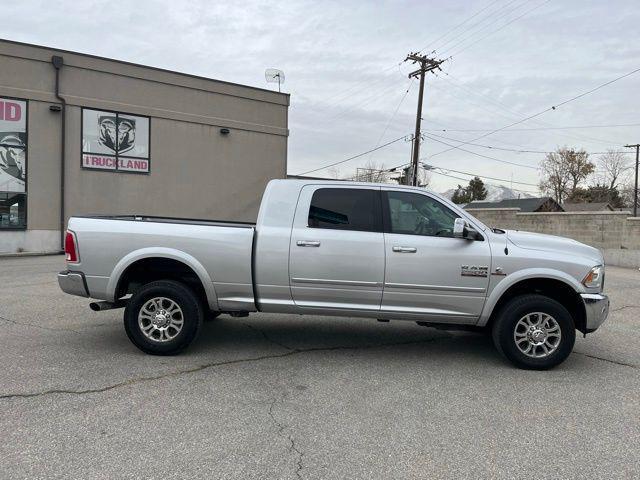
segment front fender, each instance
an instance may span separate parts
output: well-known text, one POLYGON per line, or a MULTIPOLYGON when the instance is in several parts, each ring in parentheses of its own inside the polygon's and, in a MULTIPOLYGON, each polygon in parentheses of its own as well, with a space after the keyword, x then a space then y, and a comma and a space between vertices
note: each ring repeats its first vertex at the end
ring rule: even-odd
POLYGON ((207 271, 196 258, 182 251, 175 249, 160 247, 150 247, 136 250, 128 254, 118 262, 111 273, 107 287, 107 300, 111 301, 115 301, 116 289, 122 275, 130 265, 142 259, 149 258, 166 258, 178 261, 190 267, 196 274, 199 278, 205 291, 209 307, 213 310, 218 310, 218 302, 212 279, 207 271))
POLYGON ((570 275, 563 271, 546 268, 527 268, 510 274, 502 279, 491 291, 485 302, 482 312, 477 325, 482 326, 486 325, 497 303, 504 293, 511 287, 521 281, 532 279, 550 279, 560 281, 566 284, 578 293, 583 293, 586 291, 583 285, 570 275))

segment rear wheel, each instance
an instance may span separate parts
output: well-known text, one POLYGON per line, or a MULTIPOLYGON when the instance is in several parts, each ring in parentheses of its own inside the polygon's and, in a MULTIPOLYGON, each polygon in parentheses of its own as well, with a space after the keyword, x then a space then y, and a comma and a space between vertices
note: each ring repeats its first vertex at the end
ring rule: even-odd
POLYGON ((188 346, 195 338, 201 326, 203 318, 203 310, 200 301, 191 289, 179 282, 167 280, 152 282, 141 287, 135 292, 127 303, 124 314, 124 324, 126 333, 134 345, 146 353, 158 355, 170 355, 177 354, 188 346))
POLYGON ((575 326, 571 316, 564 306, 552 299, 541 295, 523 295, 510 300, 499 312, 492 329, 493 339, 497 349, 509 360, 520 368, 542 370, 551 368, 561 363, 568 357, 572 350, 575 342, 575 326))

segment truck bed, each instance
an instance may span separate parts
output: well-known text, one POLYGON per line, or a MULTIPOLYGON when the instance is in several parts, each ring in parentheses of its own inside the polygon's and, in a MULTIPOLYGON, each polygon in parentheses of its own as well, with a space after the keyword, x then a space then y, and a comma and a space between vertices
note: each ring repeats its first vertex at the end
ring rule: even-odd
POLYGON ((120 276, 136 262, 153 257, 164 258, 177 261, 190 267, 201 280, 208 295, 210 307, 217 310, 255 310, 252 271, 252 260, 255 225, 250 223, 136 215, 87 215, 72 217, 69 221, 69 230, 75 232, 81 263, 69 266, 70 270, 76 269, 84 273, 89 296, 114 302, 120 276))
POLYGON ((132 214, 127 215, 87 215, 73 216, 76 218, 87 218, 108 220, 134 221, 138 222, 169 223, 198 225, 217 226, 240 228, 251 228, 255 227, 256 223, 218 220, 198 219, 175 217, 156 216, 132 214))

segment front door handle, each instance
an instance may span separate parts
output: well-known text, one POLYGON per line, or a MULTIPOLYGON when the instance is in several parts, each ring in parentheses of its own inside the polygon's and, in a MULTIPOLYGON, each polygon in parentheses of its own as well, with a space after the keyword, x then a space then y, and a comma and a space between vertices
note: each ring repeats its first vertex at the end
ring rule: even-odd
POLYGON ((417 248, 413 247, 399 246, 393 246, 392 248, 393 252, 404 253, 415 253, 417 252, 417 248))
POLYGON ((320 241, 300 240, 296 241, 297 246, 304 247, 319 247, 320 245, 320 241))

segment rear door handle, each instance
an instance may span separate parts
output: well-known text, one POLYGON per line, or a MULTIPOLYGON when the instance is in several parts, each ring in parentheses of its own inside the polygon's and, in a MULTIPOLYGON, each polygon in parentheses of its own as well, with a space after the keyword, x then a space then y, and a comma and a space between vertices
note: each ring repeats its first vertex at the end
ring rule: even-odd
POLYGON ((393 246, 392 248, 393 252, 404 253, 415 253, 417 252, 417 248, 413 247, 399 246, 393 246))
POLYGON ((296 242, 297 246, 304 247, 319 247, 320 245, 320 241, 303 240, 299 240, 296 242))

